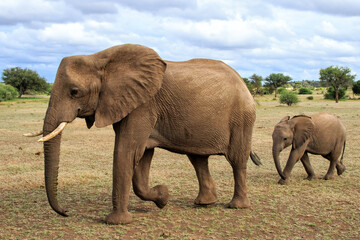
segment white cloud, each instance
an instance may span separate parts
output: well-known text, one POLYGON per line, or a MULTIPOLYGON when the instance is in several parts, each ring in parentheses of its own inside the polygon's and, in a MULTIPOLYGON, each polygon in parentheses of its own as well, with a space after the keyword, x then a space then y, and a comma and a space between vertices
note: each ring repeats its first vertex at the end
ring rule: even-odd
POLYGON ((39 31, 38 39, 42 42, 46 42, 51 43, 56 45, 63 44, 67 44, 83 46, 95 45, 101 42, 106 41, 105 38, 90 29, 86 30, 87 23, 68 23, 66 24, 54 24, 50 25, 39 31))
POLYGON ((355 1, 333 1, 315 0, 293 1, 277 0, 273 1, 255 0, 240 1, 234 0, 205 0, 189 1, 183 0, 167 1, 157 0, 153 1, 113 0, 100 1, 60 0, 2 0, 0 4, 0 50, 2 54, 0 61, 0 70, 8 66, 33 67, 52 81, 61 58, 68 55, 93 53, 117 44, 130 43, 142 44, 153 48, 166 60, 185 60, 196 57, 211 58, 223 60, 239 71, 241 75, 245 77, 255 73, 265 76, 273 72, 289 73, 295 80, 310 79, 318 79, 318 69, 327 65, 345 65, 359 73, 360 37, 360 27, 359 4, 355 1))
POLYGON ((73 8, 69 8, 64 2, 60 1, 33 0, 2 0, 0 3, 0 25, 13 25, 21 23, 24 24, 29 24, 39 22, 57 22, 70 21, 74 19, 79 16, 79 12, 73 8))
POLYGON ((312 11, 317 12, 334 15, 353 16, 360 16, 360 2, 357 0, 307 0, 297 1, 279 0, 275 0, 271 3, 287 8, 295 9, 301 11, 312 11))

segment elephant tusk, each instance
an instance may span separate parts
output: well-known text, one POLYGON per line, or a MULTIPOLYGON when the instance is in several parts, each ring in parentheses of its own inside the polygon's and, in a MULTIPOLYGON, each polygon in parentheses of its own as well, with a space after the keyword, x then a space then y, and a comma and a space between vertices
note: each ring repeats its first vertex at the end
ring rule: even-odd
POLYGON ((29 133, 24 133, 23 136, 28 137, 33 137, 38 136, 42 134, 43 134, 43 130, 38 130, 40 131, 29 133))
POLYGON ((38 142, 44 142, 49 140, 53 138, 63 131, 66 126, 69 123, 65 122, 61 122, 57 128, 53 131, 47 135, 39 139, 38 142))

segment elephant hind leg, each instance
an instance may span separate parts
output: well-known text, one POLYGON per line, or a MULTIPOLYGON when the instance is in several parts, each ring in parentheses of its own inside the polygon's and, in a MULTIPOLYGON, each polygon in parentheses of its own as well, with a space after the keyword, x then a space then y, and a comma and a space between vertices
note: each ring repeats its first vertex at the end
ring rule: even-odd
POLYGON ((208 166, 208 157, 210 156, 190 155, 189 153, 188 157, 195 169, 199 184, 199 191, 198 195, 195 200, 194 203, 198 205, 207 205, 215 203, 217 201, 216 188, 215 184, 210 174, 210 172, 208 166))
POLYGON ((154 151, 154 149, 146 150, 143 156, 140 160, 138 164, 135 168, 133 178, 132 180, 133 184, 133 189, 136 195, 141 199, 147 201, 152 201, 160 208, 165 207, 168 201, 169 197, 168 190, 167 186, 163 185, 158 185, 152 188, 149 187, 149 177, 150 167, 154 151))
POLYGON ((234 129, 231 136, 229 149, 228 154, 224 155, 232 167, 234 180, 234 192, 232 200, 227 205, 227 207, 232 208, 246 208, 250 207, 250 202, 247 197, 246 173, 247 169, 247 162, 250 156, 251 143, 252 131, 252 125, 248 125, 243 129, 234 129))
MULTIPOLYGON (((227 205, 228 208, 246 208, 250 207, 250 202, 247 197, 246 175, 246 167, 245 167, 240 163, 236 161, 229 160, 233 170, 234 182, 234 194, 232 200, 227 205)), ((241 160, 246 162, 245 158, 244 160, 241 160)))
POLYGON ((337 164, 337 158, 333 156, 335 155, 332 153, 328 154, 330 155, 322 156, 325 158, 329 160, 330 162, 329 168, 327 172, 324 177, 325 180, 329 180, 334 178, 334 171, 337 164))
POLYGON ((346 168, 342 163, 338 163, 336 164, 337 174, 340 175, 346 170, 346 168))
POLYGON ((324 177, 325 180, 333 179, 335 167, 336 167, 337 170, 337 174, 340 175, 345 171, 345 166, 340 162, 340 158, 342 150, 342 145, 338 144, 333 151, 329 154, 325 156, 322 157, 324 157, 330 161, 330 165, 328 171, 324 177))

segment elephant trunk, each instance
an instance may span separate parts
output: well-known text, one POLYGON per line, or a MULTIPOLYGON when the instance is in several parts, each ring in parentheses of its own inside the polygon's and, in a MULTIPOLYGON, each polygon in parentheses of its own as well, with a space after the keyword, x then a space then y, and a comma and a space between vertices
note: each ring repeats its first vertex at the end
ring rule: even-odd
MULTIPOLYGON (((59 160, 61 137, 61 133, 55 137, 48 141, 44 142, 44 150, 45 172, 45 185, 48 201, 53 210, 59 214, 63 216, 68 216, 65 210, 60 207, 58 203, 57 196, 58 174, 59 164, 59 160)), ((49 107, 44 121, 43 132, 43 136, 45 136, 52 132, 57 126, 57 121, 55 120, 54 113, 56 111, 49 107)))
POLYGON ((273 149, 272 150, 274 162, 278 173, 283 180, 285 180, 285 177, 283 173, 281 168, 280 163, 279 157, 281 150, 280 150, 274 146, 273 145, 273 149))

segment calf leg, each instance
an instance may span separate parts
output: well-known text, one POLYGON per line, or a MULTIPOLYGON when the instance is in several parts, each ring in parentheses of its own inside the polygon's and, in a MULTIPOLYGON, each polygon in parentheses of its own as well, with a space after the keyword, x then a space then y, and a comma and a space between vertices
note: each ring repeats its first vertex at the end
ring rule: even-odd
POLYGON ((306 179, 309 180, 311 180, 315 178, 315 174, 313 169, 310 163, 309 158, 307 153, 306 151, 302 157, 301 156, 301 161, 308 175, 306 179))
POLYGON ((343 174, 341 173, 345 170, 345 166, 341 163, 340 162, 340 158, 342 150, 342 144, 337 144, 332 152, 326 156, 323 157, 327 158, 330 162, 330 165, 328 171, 324 177, 325 180, 333 179, 335 167, 337 168, 338 175, 343 174))

